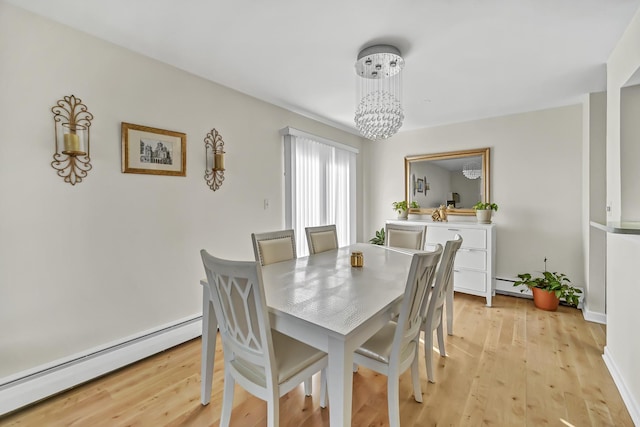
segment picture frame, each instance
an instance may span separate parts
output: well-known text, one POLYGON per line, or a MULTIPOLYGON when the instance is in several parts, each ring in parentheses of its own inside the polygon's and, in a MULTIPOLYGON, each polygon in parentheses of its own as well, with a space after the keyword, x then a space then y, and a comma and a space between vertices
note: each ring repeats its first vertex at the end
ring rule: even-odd
POLYGON ((422 178, 418 178, 417 181, 417 192, 420 193, 424 193, 424 181, 422 178))
POLYGON ((179 176, 186 177, 186 134, 179 132, 122 122, 121 128, 122 140, 122 173, 128 173, 179 176))

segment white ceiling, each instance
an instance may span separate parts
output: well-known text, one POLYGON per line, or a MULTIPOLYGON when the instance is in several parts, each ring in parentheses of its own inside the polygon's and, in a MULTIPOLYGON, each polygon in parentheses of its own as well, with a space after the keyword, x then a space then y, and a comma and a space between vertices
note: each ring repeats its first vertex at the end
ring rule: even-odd
POLYGON ((372 44, 393 44, 400 49, 406 62, 404 80, 405 130, 577 103, 583 94, 605 90, 607 58, 640 4, 640 0, 330 0, 320 1, 279 0, 4 0, 10 3, 213 81, 296 112, 354 132, 355 86, 354 64, 359 50, 372 44))

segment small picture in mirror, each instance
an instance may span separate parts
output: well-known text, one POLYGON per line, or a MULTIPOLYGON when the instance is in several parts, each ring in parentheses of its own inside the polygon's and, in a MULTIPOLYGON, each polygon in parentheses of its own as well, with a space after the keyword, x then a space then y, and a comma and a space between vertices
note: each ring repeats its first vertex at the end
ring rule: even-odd
POLYGON ((420 178, 418 178, 417 181, 417 192, 420 193, 424 193, 424 180, 420 178))

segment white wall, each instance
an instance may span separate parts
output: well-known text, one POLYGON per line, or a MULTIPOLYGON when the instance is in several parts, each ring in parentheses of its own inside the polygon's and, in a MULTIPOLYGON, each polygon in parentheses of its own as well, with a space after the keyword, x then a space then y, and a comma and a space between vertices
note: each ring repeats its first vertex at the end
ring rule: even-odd
POLYGON ((362 140, 358 137, 305 118, 86 35, 0 2, 0 118, 0 271, 0 378, 10 375, 183 318, 200 314, 201 292, 198 280, 204 276, 198 250, 205 248, 216 255, 236 259, 253 259, 249 233, 283 227, 283 149, 279 129, 287 125, 358 147, 362 140), (120 173, 120 125, 123 121, 187 133, 187 178, 120 173), (94 116, 91 128, 91 155, 93 167, 85 181, 73 187, 63 182, 52 167, 54 125, 51 107, 64 96, 73 94, 82 99, 94 116), (214 127, 222 134, 227 154, 225 180, 220 190, 213 193, 204 183, 204 136, 214 127), (262 209, 264 198, 271 200, 269 210, 262 209))
MULTIPOLYGON (((607 65, 607 148, 606 152, 607 160, 607 202, 611 209, 607 219, 611 221, 629 220, 633 218, 640 219, 637 212, 627 210, 623 211, 622 191, 626 188, 635 189, 636 183, 623 177, 629 171, 623 171, 621 165, 621 157, 623 150, 623 144, 637 144, 637 141, 621 141, 621 89, 640 67, 640 8, 634 16, 631 22, 610 56, 607 65)), ((638 193, 631 193, 632 197, 638 193)))
MULTIPOLYGON (((607 342, 605 350, 605 359, 635 423, 640 426, 640 369, 637 362, 640 358, 640 352, 635 327, 640 324, 640 310, 631 302, 638 302, 640 284, 637 273, 637 261, 640 256, 640 236, 620 236, 609 233, 607 240, 607 342)), ((621 120, 625 123, 636 121, 638 116, 626 119, 621 109, 621 89, 632 75, 640 68, 640 9, 634 16, 630 24, 612 53, 607 63, 607 196, 607 200, 611 207, 611 212, 607 220, 614 221, 640 219, 640 212, 628 210, 625 206, 628 198, 637 200, 637 174, 621 169, 621 155, 627 148, 627 144, 637 145, 640 134, 637 127, 634 135, 629 135, 629 139, 621 140, 621 120), (630 187, 636 191, 627 192, 630 187)), ((630 202, 630 206, 637 206, 637 202, 630 202)))
POLYGON ((637 305, 640 300, 640 283, 637 272, 637 262, 640 258, 640 236, 623 235, 608 233, 607 240, 607 331, 605 353, 605 361, 636 425, 640 425, 640 370, 637 363, 640 358, 640 341, 638 337, 637 328, 640 323, 640 317, 637 305))
POLYGON ((586 296, 583 301, 583 313, 586 319, 606 323, 606 232, 591 226, 590 221, 602 223, 606 222, 606 93, 594 93, 586 96, 583 107, 583 225, 585 269, 586 285, 586 296))
POLYGON ((626 87, 621 90, 620 106, 621 110, 620 131, 621 151, 621 163, 622 179, 621 183, 622 217, 625 221, 640 221, 640 169, 639 165, 640 159, 640 119, 640 85, 634 85, 636 86, 626 87))
POLYGON ((394 217, 389 203, 401 198, 404 193, 404 156, 487 147, 491 148, 491 200, 500 206, 493 219, 497 224, 497 277, 512 277, 521 272, 544 270, 543 258, 547 256, 549 270, 565 272, 577 286, 584 286, 584 262, 582 256, 581 203, 581 179, 582 111, 579 105, 565 107, 400 133, 386 141, 368 145, 367 165, 388 164, 390 169, 381 175, 375 168, 368 168, 365 180, 371 189, 366 229, 370 235, 384 224, 385 220, 394 217))

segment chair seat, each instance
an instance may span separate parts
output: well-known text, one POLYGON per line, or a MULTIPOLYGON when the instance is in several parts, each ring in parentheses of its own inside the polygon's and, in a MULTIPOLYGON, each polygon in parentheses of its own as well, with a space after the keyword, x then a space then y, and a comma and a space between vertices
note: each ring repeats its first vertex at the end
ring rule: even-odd
MULTIPOLYGON (((279 384, 283 383, 302 370, 318 361, 328 354, 272 329, 272 336, 275 359, 277 367, 279 384)), ((231 363, 241 374, 256 384, 265 387, 266 383, 265 373, 263 368, 240 358, 236 358, 231 363)))
MULTIPOLYGON (((359 348, 355 352, 359 354, 382 363, 388 364, 389 362, 393 341, 397 326, 397 322, 390 321, 379 331, 374 335, 359 348)), ((415 342, 409 342, 402 350, 400 354, 400 360, 406 360, 415 349, 415 342)))

